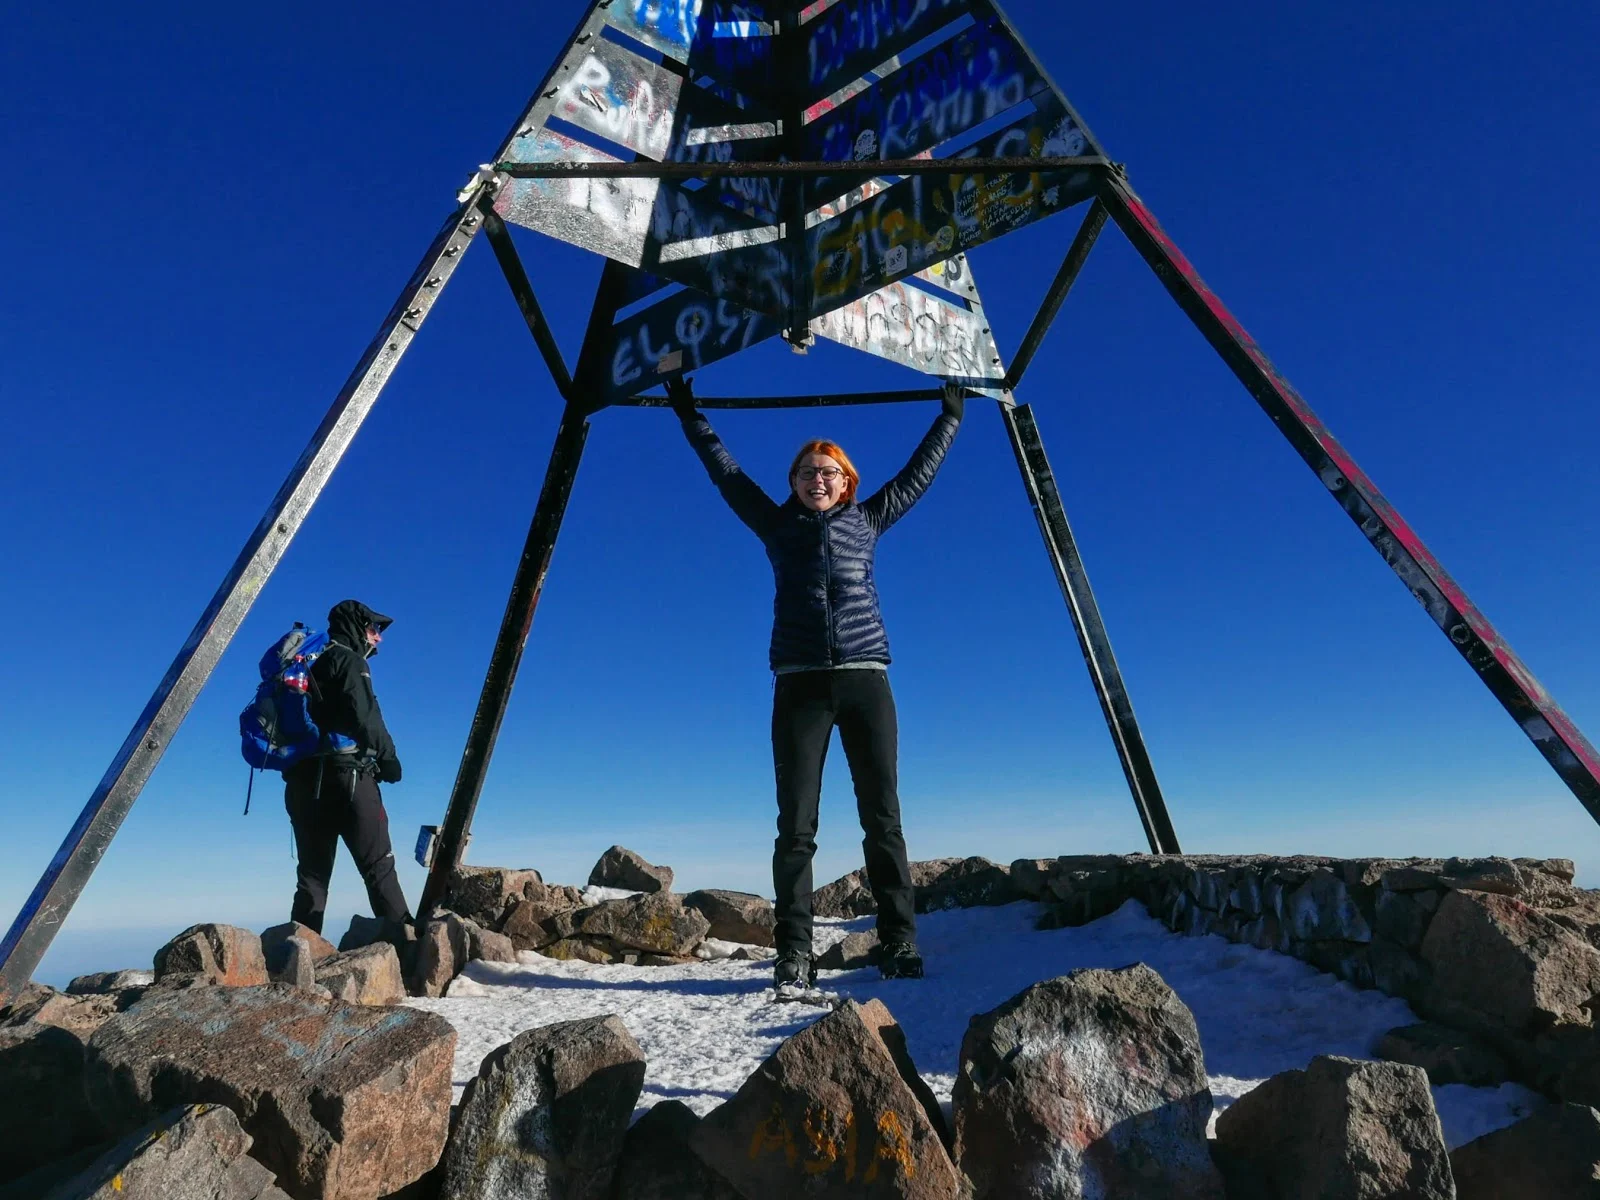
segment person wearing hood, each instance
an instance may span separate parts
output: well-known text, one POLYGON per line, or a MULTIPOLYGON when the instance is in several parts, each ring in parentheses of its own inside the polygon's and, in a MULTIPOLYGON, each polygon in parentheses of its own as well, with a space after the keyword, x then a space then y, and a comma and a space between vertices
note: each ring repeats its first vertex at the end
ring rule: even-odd
POLYGON ((890 655, 873 574, 877 540, 914 505, 931 485, 964 416, 964 391, 946 384, 940 413, 904 468, 868 499, 857 501, 859 474, 841 447, 826 439, 805 442, 790 467, 786 499, 777 503, 741 470, 694 403, 689 379, 668 382, 668 397, 692 446, 727 504, 763 543, 775 577, 774 623, 768 661, 775 678, 771 727, 778 809, 773 865, 777 957, 773 979, 779 993, 814 982, 812 876, 823 765, 834 727, 838 728, 855 789, 869 886, 876 900, 880 971, 887 977, 921 977, 924 966, 915 941, 914 891, 903 834, 897 785, 897 714, 887 675, 890 655))
POLYGON ((392 619, 355 600, 345 600, 329 610, 329 644, 311 668, 310 714, 324 734, 342 734, 354 741, 354 748, 341 752, 329 751, 305 760, 285 771, 285 802, 294 832, 298 867, 291 919, 321 933, 338 842, 342 839, 360 871, 375 916, 385 921, 392 936, 401 937, 413 921, 396 876, 395 862, 379 783, 399 783, 402 768, 375 694, 368 665, 392 619))

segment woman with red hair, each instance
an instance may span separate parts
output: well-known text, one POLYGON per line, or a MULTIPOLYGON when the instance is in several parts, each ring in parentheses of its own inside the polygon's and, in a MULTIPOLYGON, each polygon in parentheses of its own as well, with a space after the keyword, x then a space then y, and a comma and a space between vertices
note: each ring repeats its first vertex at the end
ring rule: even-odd
POLYGON ((904 468, 872 496, 858 502, 859 472, 836 443, 814 439, 801 447, 788 472, 790 493, 780 505, 743 472, 694 404, 690 380, 668 383, 668 396, 690 442, 728 506, 762 540, 775 575, 774 624, 769 659, 775 676, 772 733, 779 827, 773 859, 777 958, 774 981, 779 994, 812 986, 812 869, 823 766, 833 728, 838 728, 857 797, 868 881, 878 907, 879 965, 885 977, 921 977, 924 965, 916 946, 914 899, 897 795, 897 717, 887 677, 890 655, 872 570, 877 539, 909 510, 929 487, 960 425, 965 394, 955 385, 945 386, 941 413, 904 468))

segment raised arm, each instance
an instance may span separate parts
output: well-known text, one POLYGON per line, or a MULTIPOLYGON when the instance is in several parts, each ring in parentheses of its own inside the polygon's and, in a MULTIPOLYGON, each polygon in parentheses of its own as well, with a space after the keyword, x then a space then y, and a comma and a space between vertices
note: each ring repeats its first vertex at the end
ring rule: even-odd
POLYGON ((668 384, 668 392, 687 439, 705 467, 713 483, 738 518, 763 539, 778 511, 778 505, 752 480, 744 473, 703 415, 694 408, 690 380, 679 380, 668 384))
POLYGON ((892 479, 862 504, 863 515, 876 532, 881 534, 901 518, 922 496, 931 484, 954 438, 963 415, 964 399, 960 387, 946 385, 942 410, 904 468, 892 479))

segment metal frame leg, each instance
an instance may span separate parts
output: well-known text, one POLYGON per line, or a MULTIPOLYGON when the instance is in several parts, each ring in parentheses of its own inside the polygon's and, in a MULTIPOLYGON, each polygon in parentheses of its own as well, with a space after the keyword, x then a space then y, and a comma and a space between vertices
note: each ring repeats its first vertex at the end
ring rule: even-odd
POLYGON ((1031 408, 1001 405, 1002 416, 1058 582, 1152 853, 1177 855, 1181 851, 1124 682, 1063 506, 1031 408))
POLYGON ((1210 289, 1120 175, 1107 172, 1099 180, 1100 195, 1119 226, 1170 293, 1306 463, 1588 811, 1600 822, 1600 756, 1399 514, 1210 289))
POLYGON ((460 865, 476 808, 515 681, 581 459, 589 428, 586 417, 569 403, 559 427, 545 479, 518 566, 444 820, 441 825, 432 864, 416 914, 425 920, 446 894, 451 874, 460 865))
POLYGON ((164 676, 56 854, 0 944, 0 1003, 17 994, 30 978, 202 688, 385 386, 482 224, 475 206, 487 188, 482 184, 470 194, 441 229, 375 337, 164 676))

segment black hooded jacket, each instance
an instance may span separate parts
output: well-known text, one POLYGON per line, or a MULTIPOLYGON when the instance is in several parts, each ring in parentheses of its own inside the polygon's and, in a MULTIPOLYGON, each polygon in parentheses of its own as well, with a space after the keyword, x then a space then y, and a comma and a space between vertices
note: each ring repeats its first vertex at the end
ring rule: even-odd
POLYGON ((342 601, 329 612, 329 645, 311 669, 315 686, 310 701, 311 716, 325 732, 342 734, 356 741, 358 757, 375 761, 381 782, 398 783, 402 774, 394 743, 386 727, 367 667, 367 627, 385 630, 393 621, 356 600, 342 601))
POLYGON ((958 430, 959 418, 940 414, 903 469, 877 492, 862 502, 847 501, 822 512, 811 511, 792 494, 781 504, 775 501, 741 470, 702 414, 694 412, 682 418, 686 436, 730 508, 762 541, 775 575, 774 624, 768 659, 773 670, 826 669, 855 664, 889 664, 890 652, 873 575, 877 539, 910 510, 930 486, 958 430))

